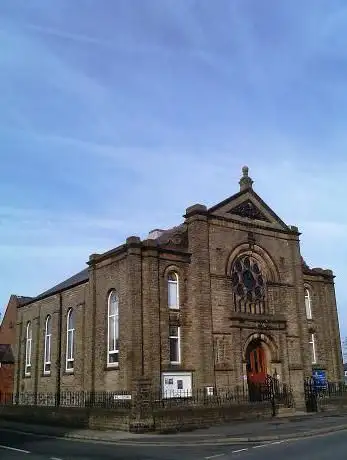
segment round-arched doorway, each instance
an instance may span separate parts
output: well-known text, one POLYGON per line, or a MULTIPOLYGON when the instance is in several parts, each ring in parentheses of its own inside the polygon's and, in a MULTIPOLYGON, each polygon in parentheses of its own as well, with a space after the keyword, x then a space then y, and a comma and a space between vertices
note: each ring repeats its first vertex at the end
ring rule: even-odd
POLYGON ((265 384, 268 375, 269 357, 269 352, 268 348, 264 342, 260 339, 254 339, 248 344, 246 351, 246 358, 247 380, 248 384, 265 384))

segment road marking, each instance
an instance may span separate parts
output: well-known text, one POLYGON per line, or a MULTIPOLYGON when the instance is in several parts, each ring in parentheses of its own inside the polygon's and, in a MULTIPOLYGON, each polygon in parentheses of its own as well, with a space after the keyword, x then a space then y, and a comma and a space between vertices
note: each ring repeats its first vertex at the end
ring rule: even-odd
POLYGON ((241 449, 232 451, 232 453, 237 453, 245 451, 249 450, 247 449, 249 448, 245 448, 241 449))
POLYGON ((263 444, 261 445, 253 446, 252 448, 254 449, 267 447, 269 445, 267 444, 263 444))
POLYGON ((285 440, 281 440, 283 441, 278 441, 270 443, 273 445, 280 444, 281 444, 285 442, 285 440))
POLYGON ((63 460, 61 458, 55 457, 51 457, 50 460, 63 460))
POLYGON ((0 445, 0 448, 4 449, 18 452, 27 454, 31 453, 29 451, 16 448, 2 445, 0 445))
POLYGON ((205 457, 205 460, 208 460, 223 456, 226 454, 223 453, 221 454, 217 454, 207 457, 205 457))

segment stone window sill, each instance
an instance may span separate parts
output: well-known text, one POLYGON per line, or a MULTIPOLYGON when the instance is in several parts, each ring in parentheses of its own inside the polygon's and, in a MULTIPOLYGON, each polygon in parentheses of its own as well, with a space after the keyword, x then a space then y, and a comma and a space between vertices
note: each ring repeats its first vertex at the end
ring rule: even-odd
POLYGON ((65 376, 70 375, 74 375, 74 369, 70 369, 72 370, 65 370, 64 373, 65 376))
POLYGON ((113 364, 106 364, 105 369, 105 371, 114 371, 119 370, 119 365, 117 362, 117 365, 113 364))

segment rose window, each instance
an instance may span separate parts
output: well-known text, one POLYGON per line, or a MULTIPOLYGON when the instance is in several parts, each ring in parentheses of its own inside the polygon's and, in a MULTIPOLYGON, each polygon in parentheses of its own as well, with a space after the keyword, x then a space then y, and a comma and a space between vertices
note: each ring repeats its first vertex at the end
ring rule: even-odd
POLYGON ((265 282, 258 262, 250 256, 243 256, 235 261, 232 268, 231 279, 234 296, 234 300, 235 310, 240 312, 261 314, 265 313, 265 282))

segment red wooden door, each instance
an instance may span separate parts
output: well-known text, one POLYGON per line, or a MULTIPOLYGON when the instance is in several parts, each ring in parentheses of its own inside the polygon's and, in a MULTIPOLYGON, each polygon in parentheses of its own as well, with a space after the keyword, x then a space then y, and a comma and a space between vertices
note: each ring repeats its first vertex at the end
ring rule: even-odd
POLYGON ((252 383, 264 383, 266 379, 267 374, 266 363, 266 358, 264 349, 260 343, 256 343, 250 347, 247 356, 247 373, 248 381, 252 383))

